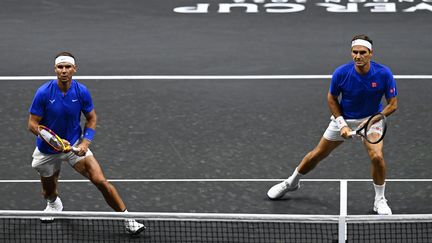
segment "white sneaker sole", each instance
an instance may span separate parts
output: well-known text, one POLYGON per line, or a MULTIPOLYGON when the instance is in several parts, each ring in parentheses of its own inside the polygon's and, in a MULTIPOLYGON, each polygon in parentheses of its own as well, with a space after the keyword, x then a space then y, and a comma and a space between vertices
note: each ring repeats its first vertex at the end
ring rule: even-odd
POLYGON ((143 226, 136 230, 137 231, 132 231, 128 229, 125 230, 129 233, 129 234, 134 236, 138 235, 146 229, 146 228, 143 224, 143 226))
POLYGON ((379 214, 378 212, 378 208, 375 206, 374 205, 373 211, 379 215, 392 215, 392 212, 391 209, 389 214, 379 214))
POLYGON ((298 190, 300 188, 300 184, 297 184, 297 186, 293 188, 288 188, 285 190, 284 191, 284 192, 279 194, 277 197, 273 197, 269 196, 269 192, 272 188, 267 192, 267 194, 268 198, 272 200, 276 200, 282 198, 286 193, 298 190))

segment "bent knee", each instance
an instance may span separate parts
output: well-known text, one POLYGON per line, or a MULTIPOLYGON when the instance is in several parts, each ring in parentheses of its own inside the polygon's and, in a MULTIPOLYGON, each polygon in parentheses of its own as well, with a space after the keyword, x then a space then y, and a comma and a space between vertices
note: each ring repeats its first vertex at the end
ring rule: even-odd
POLYGON ((95 179, 91 181, 93 182, 92 183, 97 187, 101 189, 110 187, 111 185, 111 183, 106 179, 95 179))
POLYGON ((376 165, 383 165, 385 164, 383 155, 381 154, 373 153, 375 154, 370 155, 371 162, 376 165))

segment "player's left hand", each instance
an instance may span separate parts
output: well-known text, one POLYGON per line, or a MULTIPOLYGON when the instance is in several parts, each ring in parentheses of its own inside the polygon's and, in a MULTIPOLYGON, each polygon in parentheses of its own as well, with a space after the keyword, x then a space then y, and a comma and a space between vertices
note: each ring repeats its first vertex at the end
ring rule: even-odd
POLYGON ((72 149, 72 148, 69 141, 65 139, 62 139, 63 142, 65 146, 64 145, 65 149, 64 148, 63 153, 67 153, 71 151, 72 149))
POLYGON ((75 154, 79 156, 83 156, 87 153, 89 145, 90 145, 90 142, 88 140, 84 139, 83 139, 80 144, 76 147, 80 149, 78 151, 74 151, 75 154))

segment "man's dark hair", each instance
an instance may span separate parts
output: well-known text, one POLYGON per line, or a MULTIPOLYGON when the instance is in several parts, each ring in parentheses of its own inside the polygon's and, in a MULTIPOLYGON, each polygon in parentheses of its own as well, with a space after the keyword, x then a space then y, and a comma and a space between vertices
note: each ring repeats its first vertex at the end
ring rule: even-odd
POLYGON ((358 34, 360 35, 355 35, 352 39, 352 41, 359 39, 365 40, 369 42, 373 45, 373 42, 367 35, 363 34, 358 34))
POLYGON ((62 52, 58 53, 55 57, 56 58, 60 56, 69 56, 75 59, 75 57, 69 52, 62 52))

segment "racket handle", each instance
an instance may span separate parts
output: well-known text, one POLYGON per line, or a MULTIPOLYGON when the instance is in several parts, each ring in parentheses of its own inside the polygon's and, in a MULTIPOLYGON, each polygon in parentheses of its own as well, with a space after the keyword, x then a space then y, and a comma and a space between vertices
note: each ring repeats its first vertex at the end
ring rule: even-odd
POLYGON ((350 136, 355 136, 357 133, 357 131, 352 131, 347 134, 350 136))
POLYGON ((71 149, 71 150, 75 152, 79 152, 80 150, 80 148, 72 146, 71 149))

